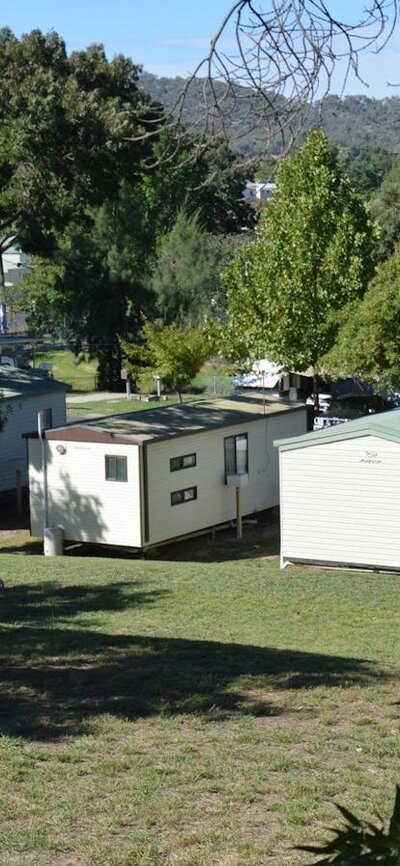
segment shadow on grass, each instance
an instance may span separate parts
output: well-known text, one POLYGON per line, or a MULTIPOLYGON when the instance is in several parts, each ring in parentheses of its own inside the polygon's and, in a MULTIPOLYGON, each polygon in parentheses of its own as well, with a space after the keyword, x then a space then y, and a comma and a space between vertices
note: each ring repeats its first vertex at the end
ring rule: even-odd
POLYGON ((61 586, 55 581, 41 581, 37 584, 19 585, 7 587, 3 599, 0 620, 2 624, 19 622, 40 623, 49 622, 53 625, 55 618, 61 624, 69 617, 102 611, 109 613, 153 603, 158 599, 169 594, 167 590, 142 590, 140 581, 117 581, 101 584, 92 583, 61 586))
POLYGON ((383 677, 382 673, 364 660, 207 641, 109 634, 79 629, 19 628, 10 626, 2 631, 0 648, 2 671, 0 731, 11 736, 51 740, 90 732, 97 717, 107 714, 127 721, 153 716, 193 715, 212 721, 223 721, 242 713, 263 716, 276 716, 287 712, 279 697, 285 690, 366 684, 383 677))

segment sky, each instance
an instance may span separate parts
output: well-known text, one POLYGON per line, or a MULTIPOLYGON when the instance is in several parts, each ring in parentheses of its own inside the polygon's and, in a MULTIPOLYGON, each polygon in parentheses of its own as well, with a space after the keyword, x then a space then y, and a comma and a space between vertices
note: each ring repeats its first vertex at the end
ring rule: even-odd
MULTIPOLYGON (((9 27, 18 37, 36 27, 45 32, 53 29, 64 38, 69 51, 82 49, 94 42, 104 43, 109 58, 119 53, 129 56, 148 71, 160 76, 187 76, 207 53, 210 42, 230 7, 232 0, 150 0, 67 0, 13 0, 0 14, 0 25, 9 27)), ((349 81, 346 93, 363 93, 376 98, 400 94, 400 87, 387 87, 387 81, 400 82, 400 23, 390 43, 379 55, 368 53, 361 64, 361 73, 370 86, 366 88, 354 79, 349 81)), ((355 20, 364 4, 361 0, 328 0, 327 4, 332 13, 347 20, 351 9, 351 14, 355 20)), ((265 8, 271 0, 259 0, 259 5, 265 8)), ((229 54, 230 43, 228 38, 224 47, 229 54)), ((334 90, 340 89, 338 74, 334 90)))

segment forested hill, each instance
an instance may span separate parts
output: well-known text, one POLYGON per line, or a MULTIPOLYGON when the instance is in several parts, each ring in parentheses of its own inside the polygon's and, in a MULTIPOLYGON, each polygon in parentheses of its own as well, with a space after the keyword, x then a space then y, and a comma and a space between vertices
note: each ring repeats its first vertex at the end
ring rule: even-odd
MULTIPOLYGON (((321 103, 316 104, 308 121, 308 126, 313 126, 320 123, 325 130, 331 143, 341 147, 353 149, 380 147, 390 152, 396 153, 400 151, 400 96, 394 96, 379 100, 362 95, 358 96, 348 96, 342 99, 333 95, 328 97, 321 103)), ((168 108, 173 106, 184 84, 184 79, 158 77, 149 73, 142 73, 141 82, 144 89, 156 100, 162 103, 168 108)), ((245 156, 254 157, 263 153, 265 146, 262 133, 245 133, 245 108, 242 100, 241 107, 231 116, 235 123, 235 137, 240 143, 240 150, 245 156), (243 137, 238 134, 241 120, 240 111, 243 111, 243 137)), ((190 89, 190 97, 187 101, 185 120, 190 127, 191 122, 198 121, 201 104, 203 85, 200 81, 190 89)), ((232 141, 232 146, 236 151, 239 147, 232 141)), ((216 88, 224 86, 216 84, 216 88)))

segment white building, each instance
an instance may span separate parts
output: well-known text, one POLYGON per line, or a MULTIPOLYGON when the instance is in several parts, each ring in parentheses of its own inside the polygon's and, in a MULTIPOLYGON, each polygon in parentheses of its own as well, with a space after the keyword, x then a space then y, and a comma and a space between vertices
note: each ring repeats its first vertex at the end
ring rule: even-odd
POLYGON ((0 411, 6 422, 0 434, 0 492, 14 489, 16 485, 16 471, 20 473, 21 485, 28 485, 27 465, 27 444, 24 435, 36 430, 38 412, 42 410, 46 412, 46 419, 49 426, 64 424, 66 420, 66 404, 65 397, 67 385, 31 371, 0 365, 0 411))
POLYGON ((4 275, 5 294, 6 306, 6 323, 7 331, 15 333, 26 329, 26 313, 22 312, 18 309, 21 293, 17 287, 20 281, 29 269, 29 257, 15 246, 11 246, 2 256, 4 275))
POLYGON ((46 431, 44 444, 46 472, 42 464, 42 443, 36 438, 29 438, 29 476, 32 535, 42 536, 44 523, 44 489, 47 485, 48 525, 61 525, 66 539, 145 548, 219 525, 236 518, 238 488, 242 514, 251 514, 279 504, 278 455, 273 443, 278 436, 303 434, 306 429, 306 410, 304 406, 251 396, 203 401, 93 420, 46 431))
POLYGON ((367 416, 299 437, 278 441, 280 460, 281 539, 281 565, 293 562, 306 562, 400 570, 400 539, 399 526, 400 504, 400 409, 367 416))
POLYGON ((271 200, 270 199, 274 196, 277 186, 274 182, 252 181, 248 181, 244 190, 243 193, 244 198, 254 202, 271 200))

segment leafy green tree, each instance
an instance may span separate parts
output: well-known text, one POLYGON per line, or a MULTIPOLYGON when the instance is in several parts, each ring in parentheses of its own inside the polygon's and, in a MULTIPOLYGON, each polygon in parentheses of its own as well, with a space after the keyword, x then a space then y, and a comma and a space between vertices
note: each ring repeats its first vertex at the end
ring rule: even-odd
POLYGON ((371 147, 358 149, 354 148, 350 149, 342 149, 339 153, 339 158, 341 170, 348 178, 352 186, 362 194, 368 196, 380 187, 386 175, 391 169, 395 161, 395 155, 380 147, 371 147))
POLYGON ((235 357, 268 357, 288 370, 304 370, 311 366, 318 372, 321 357, 331 346, 334 335, 327 325, 328 314, 363 293, 373 272, 374 229, 362 200, 339 170, 337 155, 330 150, 325 134, 318 130, 309 133, 305 144, 294 156, 283 163, 278 172, 276 195, 262 214, 254 242, 234 259, 225 274, 229 323, 226 333, 226 341, 235 357))
MULTIPOLYGON (((96 45, 68 57, 63 40, 55 33, 44 35, 36 29, 19 40, 6 28, 0 31, 0 75, 2 83, 0 91, 0 254, 5 250, 11 236, 17 235, 20 246, 26 251, 48 256, 57 248, 59 234, 88 207, 98 206, 117 197, 121 177, 134 182, 137 177, 140 160, 148 147, 145 142, 133 143, 130 139, 134 132, 142 129, 141 120, 149 109, 149 101, 137 86, 139 70, 129 59, 117 57, 108 63, 103 47, 96 45)), ((0 284, 0 301, 3 288, 0 284)))
POLYGON ((371 203, 371 213, 377 221, 380 227, 380 231, 378 253, 380 259, 384 259, 390 256, 393 252, 396 242, 400 240, 400 163, 399 161, 385 177, 381 187, 371 203))
POLYGON ((24 302, 31 307, 30 326, 37 331, 61 332, 65 337, 74 340, 78 348, 84 340, 91 354, 99 359, 99 386, 116 388, 121 385, 120 376, 121 362, 117 334, 135 334, 140 329, 140 313, 153 311, 153 299, 145 278, 153 251, 153 239, 139 187, 123 182, 120 186, 119 199, 87 210, 68 226, 59 238, 58 245, 51 260, 39 259, 33 260, 33 270, 20 284, 24 289, 24 302))
POLYGON ((179 212, 172 230, 161 239, 156 263, 151 280, 151 284, 157 298, 157 306, 165 322, 178 322, 182 325, 196 326, 209 311, 214 297, 218 292, 219 278, 222 256, 222 250, 212 245, 211 236, 202 229, 198 212, 189 217, 184 208, 179 212))
POLYGON ((343 376, 355 376, 380 386, 386 386, 392 390, 399 389, 400 382, 400 244, 396 249, 394 255, 380 265, 363 298, 352 302, 342 310, 339 319, 341 326, 334 346, 322 361, 324 368, 332 374, 343 376))
POLYGON ((121 339, 121 346, 127 362, 128 375, 135 380, 139 374, 147 370, 160 377, 166 386, 177 392, 180 402, 182 402, 182 392, 190 385, 211 352, 210 344, 206 341, 202 328, 185 328, 176 324, 166 325, 160 320, 152 322, 146 319, 142 331, 142 336, 144 343, 140 345, 131 344, 121 339))

